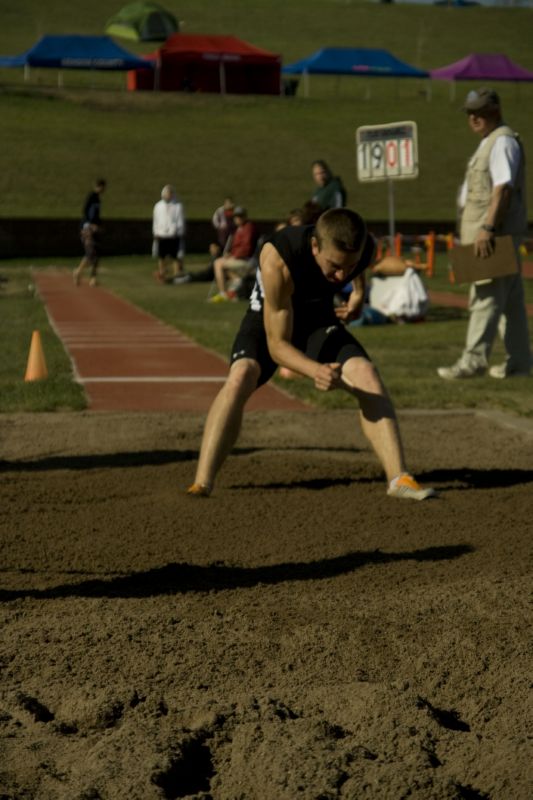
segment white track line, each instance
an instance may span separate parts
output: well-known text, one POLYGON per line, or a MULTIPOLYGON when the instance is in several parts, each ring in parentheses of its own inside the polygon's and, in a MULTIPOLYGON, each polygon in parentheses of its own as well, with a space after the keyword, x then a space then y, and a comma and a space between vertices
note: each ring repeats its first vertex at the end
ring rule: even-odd
POLYGON ((133 349, 137 350, 156 349, 160 350, 165 349, 193 349, 192 345, 168 342, 162 343, 131 342, 125 343, 110 343, 78 344, 69 342, 66 339, 65 342, 70 350, 86 350, 109 349, 114 350, 118 349, 123 350, 133 349))

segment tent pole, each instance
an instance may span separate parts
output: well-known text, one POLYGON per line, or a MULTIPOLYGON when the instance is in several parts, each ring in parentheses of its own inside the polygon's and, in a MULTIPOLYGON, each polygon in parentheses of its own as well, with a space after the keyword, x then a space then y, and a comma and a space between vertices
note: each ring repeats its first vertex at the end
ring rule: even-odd
POLYGON ((390 177, 388 180, 388 200, 389 222, 389 230, 390 250, 392 254, 394 251, 395 227, 394 204, 394 185, 393 181, 390 177))
POLYGON ((309 75, 307 70, 304 70, 303 75, 304 91, 304 95, 305 97, 309 97, 309 75))
POLYGON ((24 67, 24 80, 25 82, 29 82, 30 78, 30 68, 29 64, 25 64, 24 67))
POLYGON ((220 94, 225 95, 226 93, 226 79, 224 63, 221 59, 219 62, 219 70, 220 90, 220 94))
POLYGON ((455 101, 456 91, 455 93, 456 87, 455 80, 452 80, 450 84, 450 101, 453 102, 455 101))

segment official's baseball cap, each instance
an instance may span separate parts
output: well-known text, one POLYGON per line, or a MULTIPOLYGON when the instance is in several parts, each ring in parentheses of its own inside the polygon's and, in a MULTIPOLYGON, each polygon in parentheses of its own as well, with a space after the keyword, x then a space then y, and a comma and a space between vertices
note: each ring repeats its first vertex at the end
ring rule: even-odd
POLYGON ((246 216, 246 210, 243 206, 238 206, 233 209, 234 216, 246 216))
POLYGON ((499 96, 495 90, 485 87, 478 88, 480 89, 470 91, 467 95, 463 107, 463 111, 468 112, 498 107, 500 106, 500 101, 499 96))

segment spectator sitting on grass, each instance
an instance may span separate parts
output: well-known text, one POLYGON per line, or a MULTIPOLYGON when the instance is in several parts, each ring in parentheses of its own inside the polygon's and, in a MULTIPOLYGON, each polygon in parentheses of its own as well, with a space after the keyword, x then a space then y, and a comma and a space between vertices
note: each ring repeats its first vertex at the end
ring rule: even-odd
POLYGON ((349 325, 358 326, 422 321, 425 317, 429 303, 428 295, 423 283, 415 267, 414 262, 392 255, 386 257, 377 263, 371 270, 371 279, 368 294, 368 301, 364 305, 360 316, 349 325))
POLYGON ((224 302, 233 298, 233 293, 242 279, 253 267, 252 259, 254 254, 257 239, 256 226, 248 219, 246 209, 237 206, 234 210, 234 218, 236 229, 231 241, 229 252, 216 259, 214 263, 214 270, 218 293, 210 298, 209 302, 215 303, 224 302))
POLYGON ((289 213, 287 221, 288 225, 304 225, 315 224, 322 212, 320 206, 313 201, 307 201, 302 207, 293 209, 289 213))
POLYGON ((229 239, 235 230, 234 215, 234 203, 232 198, 228 196, 224 200, 223 204, 216 209, 212 217, 212 225, 215 230, 218 247, 218 254, 224 252, 229 239))

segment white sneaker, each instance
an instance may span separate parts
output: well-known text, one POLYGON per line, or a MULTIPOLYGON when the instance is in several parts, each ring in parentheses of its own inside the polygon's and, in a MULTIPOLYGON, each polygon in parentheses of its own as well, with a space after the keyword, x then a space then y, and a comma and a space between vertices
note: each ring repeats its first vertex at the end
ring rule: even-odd
POLYGON ((188 273, 183 273, 185 274, 180 274, 174 277, 172 281, 173 285, 181 285, 187 283, 191 281, 191 275, 188 273))
POLYGON ((459 362, 458 362, 450 367, 439 367, 437 370, 438 375, 445 380, 453 380, 470 378, 483 375, 486 371, 485 367, 469 368, 463 365, 459 362))
POLYGON ((489 372, 490 377, 498 379, 504 379, 510 377, 525 377, 529 376, 530 372, 529 371, 515 370, 509 368, 507 363, 505 361, 504 363, 490 367, 489 372))
POLYGON ((402 499, 424 500, 436 496, 436 491, 432 488, 423 489, 417 481, 409 473, 403 473, 395 478, 390 482, 387 494, 390 496, 402 499))

